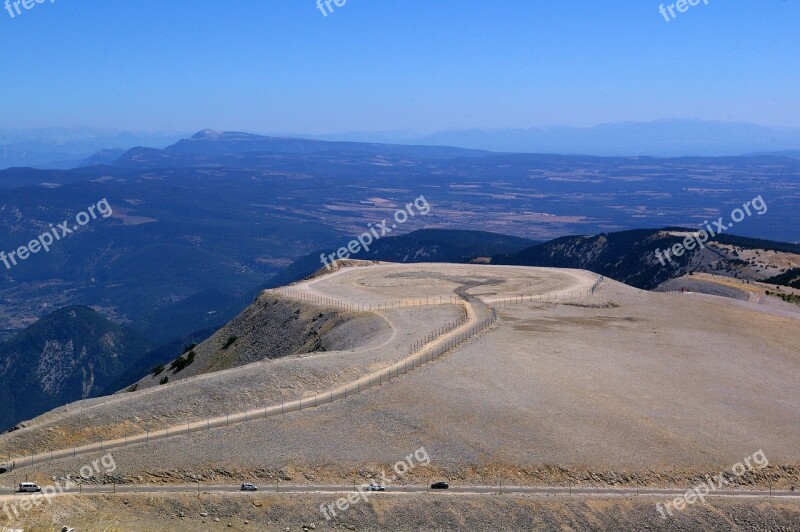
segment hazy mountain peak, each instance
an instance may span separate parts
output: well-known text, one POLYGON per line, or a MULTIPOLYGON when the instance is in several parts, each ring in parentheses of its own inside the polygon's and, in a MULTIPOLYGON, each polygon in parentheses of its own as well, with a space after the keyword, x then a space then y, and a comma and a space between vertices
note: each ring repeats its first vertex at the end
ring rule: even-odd
POLYGON ((208 129, 204 129, 191 136, 189 140, 219 140, 223 141, 242 140, 251 140, 266 139, 270 137, 264 137, 264 136, 234 131, 223 131, 208 129))
POLYGON ((203 140, 207 139, 216 138, 224 134, 224 132, 216 130, 208 129, 203 129, 192 136, 191 139, 199 140, 203 140))

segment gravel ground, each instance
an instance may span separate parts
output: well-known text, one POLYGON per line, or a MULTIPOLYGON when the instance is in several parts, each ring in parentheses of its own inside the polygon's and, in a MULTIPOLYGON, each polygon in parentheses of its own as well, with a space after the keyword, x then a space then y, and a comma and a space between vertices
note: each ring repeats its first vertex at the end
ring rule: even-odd
POLYGON ((326 297, 374 306, 394 301, 432 301, 438 297, 448 298, 462 285, 474 286, 467 291, 487 302, 492 302, 497 299, 536 294, 564 295, 574 291, 586 290, 594 284, 596 276, 583 270, 548 268, 535 268, 512 266, 484 266, 430 263, 426 264, 391 264, 341 269, 328 275, 293 285, 289 289, 326 297))
MULTIPOLYGON (((763 449, 771 467, 741 478, 738 484, 787 489, 800 484, 800 352, 797 346, 798 314, 762 312, 760 305, 706 296, 646 293, 608 280, 591 299, 554 304, 526 303, 500 307, 501 324, 440 359, 388 384, 342 401, 284 416, 114 451, 117 482, 258 481, 284 480, 318 482, 365 481, 424 445, 432 462, 398 482, 417 483, 436 478, 472 484, 561 484, 693 486, 706 474, 715 475, 763 449)), ((335 353, 285 358, 191 379, 175 385, 116 397, 83 413, 74 406, 63 422, 55 415, 49 425, 0 437, 4 450, 22 448, 36 437, 45 439, 56 422, 74 432, 84 423, 110 427, 139 415, 150 422, 157 416, 191 415, 196 409, 231 408, 230 388, 264 390, 263 401, 306 392, 339 368, 378 366, 407 353, 380 347, 363 353, 335 353)), ((397 349, 441 323, 444 306, 390 310, 383 314, 397 331, 397 349)), ((380 287, 384 283, 390 297, 402 293, 410 271, 384 270, 362 268, 346 285, 380 287)), ((418 270, 434 277, 423 290, 432 296, 457 277, 425 264, 418 270)), ((30 472, 46 478, 76 470, 85 458, 42 466, 30 472)), ((473 282, 496 282, 494 268, 458 269, 458 279, 473 282)), ((564 289, 569 277, 539 284, 539 290, 564 289)), ((532 285, 549 273, 530 268, 532 285)), ((503 295, 501 283, 491 289, 503 295)))

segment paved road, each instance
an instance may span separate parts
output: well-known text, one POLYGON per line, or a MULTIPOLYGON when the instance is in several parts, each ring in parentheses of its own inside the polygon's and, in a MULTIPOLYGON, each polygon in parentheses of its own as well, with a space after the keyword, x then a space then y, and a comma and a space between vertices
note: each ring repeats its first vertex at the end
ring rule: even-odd
MULTIPOLYGON (((668 498, 685 495, 686 490, 668 489, 604 488, 534 487, 502 486, 502 494, 557 495, 568 495, 584 497, 643 496, 668 498)), ((241 493, 238 485, 191 485, 149 486, 145 485, 89 486, 64 490, 65 494, 97 494, 101 493, 138 494, 173 493, 241 493)), ((447 490, 431 490, 426 486, 387 486, 386 494, 419 493, 426 493, 446 495, 492 495, 500 493, 500 486, 452 486, 447 490)), ((259 486, 259 492, 276 493, 343 493, 355 491, 354 485, 317 485, 265 484, 259 486)), ((721 490, 710 493, 707 497, 762 498, 776 497, 792 499, 800 502, 800 492, 783 491, 751 490, 721 490)), ((31 494, 16 494, 9 488, 0 488, 0 497, 12 497, 17 498, 29 496, 31 494)))

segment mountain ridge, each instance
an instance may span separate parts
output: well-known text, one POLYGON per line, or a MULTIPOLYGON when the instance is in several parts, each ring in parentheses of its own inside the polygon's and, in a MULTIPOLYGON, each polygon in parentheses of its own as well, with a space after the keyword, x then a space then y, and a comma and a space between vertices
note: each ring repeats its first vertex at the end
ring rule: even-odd
POLYGON ((5 406, 0 412, 0 428, 9 426, 67 403, 110 393, 116 390, 110 388, 117 376, 133 365, 151 349, 149 343, 136 333, 107 319, 90 307, 74 305, 56 310, 13 337, 0 344, 0 398, 5 406))
POLYGON ((765 126, 743 122, 728 122, 694 119, 662 119, 650 121, 629 121, 606 123, 585 127, 555 126, 520 128, 459 128, 439 131, 424 135, 403 133, 341 133, 312 137, 333 140, 380 140, 384 142, 399 142, 429 144, 440 144, 508 153, 556 153, 573 155, 618 156, 650 155, 667 157, 696 156, 736 156, 759 152, 778 152, 788 150, 797 150, 800 145, 800 128, 765 126))

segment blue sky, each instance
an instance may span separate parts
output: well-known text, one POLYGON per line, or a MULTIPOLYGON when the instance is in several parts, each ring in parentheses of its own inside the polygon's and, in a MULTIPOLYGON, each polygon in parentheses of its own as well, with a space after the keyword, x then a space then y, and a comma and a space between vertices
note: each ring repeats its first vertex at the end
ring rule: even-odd
POLYGON ((684 118, 750 122, 765 125, 800 126, 800 60, 798 32, 800 2, 779 0, 708 0, 667 22, 658 12, 659 0, 505 0, 484 3, 473 0, 349 0, 324 18, 313 0, 167 1, 48 0, 13 18, 0 10, 1 80, 0 127, 90 126, 144 130, 192 131, 206 127, 267 132, 326 133, 348 131, 438 130, 467 127, 587 126, 607 122, 684 118))

